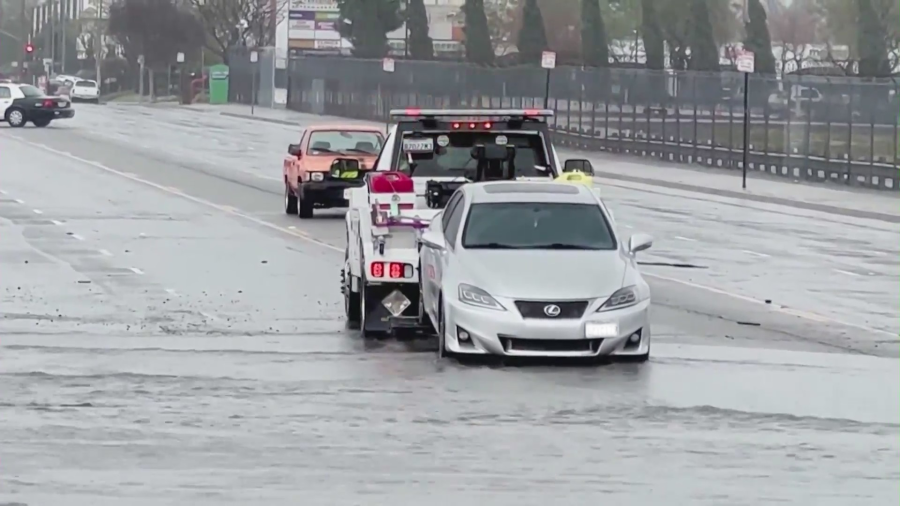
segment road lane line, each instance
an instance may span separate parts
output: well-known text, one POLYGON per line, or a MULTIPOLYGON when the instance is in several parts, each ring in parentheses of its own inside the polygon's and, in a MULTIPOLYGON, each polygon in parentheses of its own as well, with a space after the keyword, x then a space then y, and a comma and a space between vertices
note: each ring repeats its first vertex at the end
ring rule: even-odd
POLYGON ((43 213, 43 211, 38 209, 33 209, 33 211, 35 214, 42 215, 43 213))
POLYGON ((21 199, 14 199, 15 202, 19 204, 25 204, 25 201, 21 199))
POLYGON ((84 237, 81 236, 77 234, 71 234, 71 237, 75 239, 80 241, 84 241, 84 237))
POLYGON ((675 236, 674 238, 678 240, 689 242, 699 242, 695 239, 689 238, 681 236, 675 236))
POLYGON ((143 271, 137 268, 133 267, 132 267, 128 269, 130 270, 136 274, 141 275, 145 274, 144 273, 143 271))
POLYGON ((0 195, 7 195, 7 192, 4 190, 0 190, 0 195))
POLYGON ((770 255, 757 252, 749 250, 742 250, 742 252, 743 252, 750 255, 762 258, 768 258, 772 257, 770 255))
POLYGON ((861 275, 856 273, 840 269, 833 269, 834 271, 835 272, 846 275, 854 277, 858 277, 861 275))
POLYGON ((165 291, 170 295, 174 297, 179 297, 179 295, 177 291, 173 289, 169 288, 165 289, 165 291))
MULTIPOLYGON (((185 193, 179 190, 174 191, 164 186, 128 173, 123 172, 106 166, 100 163, 52 148, 43 144, 25 140, 13 135, 2 134, 8 138, 70 159, 128 179, 133 181, 183 198, 192 202, 236 216, 268 229, 281 232, 333 251, 344 253, 344 249, 317 239, 307 234, 270 223, 239 211, 232 207, 220 205, 185 193)), ((841 321, 813 313, 804 312, 773 304, 768 304, 760 300, 708 286, 659 275, 643 273, 644 276, 672 282, 745 301, 750 303, 765 305, 777 311, 812 321, 839 325, 898 338, 895 333, 841 321)))
POLYGON ((55 225, 60 226, 64 225, 64 223, 58 220, 51 220, 51 224, 52 223, 55 225))
POLYGON ((110 257, 114 255, 106 249, 101 249, 97 251, 104 256, 108 256, 110 257))
POLYGON ((206 312, 202 312, 201 310, 200 314, 210 320, 215 321, 221 321, 222 319, 213 314, 206 312))

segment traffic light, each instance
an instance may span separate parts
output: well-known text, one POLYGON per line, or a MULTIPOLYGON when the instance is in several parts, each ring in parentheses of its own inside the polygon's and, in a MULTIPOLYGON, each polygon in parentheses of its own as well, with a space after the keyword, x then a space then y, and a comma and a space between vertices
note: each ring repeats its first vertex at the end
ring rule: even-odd
POLYGON ((27 43, 25 46, 25 53, 30 55, 31 54, 34 52, 34 45, 30 43, 27 43))

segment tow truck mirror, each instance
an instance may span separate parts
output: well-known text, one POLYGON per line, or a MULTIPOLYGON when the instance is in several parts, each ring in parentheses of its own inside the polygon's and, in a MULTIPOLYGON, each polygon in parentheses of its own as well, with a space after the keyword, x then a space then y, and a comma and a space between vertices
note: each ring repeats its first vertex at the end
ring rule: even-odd
POLYGON ((300 145, 296 144, 289 144, 288 149, 288 153, 293 156, 300 158, 301 156, 301 150, 300 145))
POLYGON ((594 170, 592 165, 590 161, 585 159, 571 159, 565 161, 563 171, 564 173, 571 172, 581 172, 593 176, 594 174, 594 170))

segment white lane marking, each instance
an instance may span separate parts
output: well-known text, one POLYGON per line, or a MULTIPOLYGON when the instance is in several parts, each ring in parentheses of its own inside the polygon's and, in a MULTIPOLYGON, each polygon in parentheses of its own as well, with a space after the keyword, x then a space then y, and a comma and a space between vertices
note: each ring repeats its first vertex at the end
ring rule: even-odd
POLYGON ((834 271, 835 272, 846 275, 855 277, 859 277, 861 275, 856 273, 840 269, 833 269, 834 271))
POLYGON ((58 220, 51 220, 51 222, 55 225, 60 226, 64 225, 64 223, 58 220))
POLYGON ((757 252, 749 250, 742 250, 742 252, 746 253, 746 254, 762 258, 770 258, 770 255, 757 252))
POLYGON ((25 204, 25 201, 20 199, 14 199, 15 202, 19 204, 25 204))
POLYGON ((33 209, 33 211, 34 213, 39 215, 43 214, 43 211, 38 209, 33 209))
POLYGON ((249 173, 258 178, 266 180, 279 181, 283 181, 283 179, 267 175, 254 172, 249 173))
POLYGON ((776 311, 808 320, 828 324, 836 324, 872 333, 876 333, 896 338, 896 334, 891 332, 851 323, 812 313, 791 308, 777 304, 767 304, 765 301, 712 287, 670 277, 645 272, 641 272, 643 276, 649 277, 671 282, 725 296, 727 296, 753 304, 766 306, 776 311))
POLYGON ((178 297, 179 295, 177 291, 173 289, 169 288, 165 289, 165 291, 170 295, 174 297, 178 297))
POLYGON ((7 192, 4 190, 0 190, 0 195, 7 195, 7 192))
POLYGON ((291 230, 295 230, 298 228, 295 226, 288 226, 287 228, 291 230))
POLYGON ((674 238, 678 240, 689 242, 697 242, 697 240, 695 239, 685 237, 681 236, 675 236, 674 238))
MULTIPOLYGON (((124 177, 138 183, 178 196, 195 203, 230 214, 271 230, 279 231, 336 252, 344 253, 344 249, 317 239, 304 232, 282 227, 248 215, 228 206, 224 206, 178 191, 174 191, 151 181, 111 168, 99 163, 57 150, 45 145, 29 141, 7 134, 6 137, 68 158, 104 171, 124 177)), ((643 275, 684 285, 756 304, 766 305, 778 311, 812 321, 841 325, 869 332, 885 335, 896 338, 896 334, 886 331, 840 321, 812 313, 804 312, 773 304, 767 304, 760 300, 708 286, 659 275, 644 273, 643 275)))
POLYGON ((129 268, 129 270, 130 270, 136 274, 141 275, 145 274, 144 273, 141 269, 133 267, 129 268))
POLYGON ((105 249, 101 249, 97 251, 104 256, 108 256, 110 257, 114 255, 109 251, 105 249))
POLYGON ((629 229, 633 229, 634 227, 630 225, 622 225, 623 228, 629 229))
POLYGON ((84 241, 84 237, 81 236, 77 234, 71 234, 71 237, 75 239, 80 241, 84 241))

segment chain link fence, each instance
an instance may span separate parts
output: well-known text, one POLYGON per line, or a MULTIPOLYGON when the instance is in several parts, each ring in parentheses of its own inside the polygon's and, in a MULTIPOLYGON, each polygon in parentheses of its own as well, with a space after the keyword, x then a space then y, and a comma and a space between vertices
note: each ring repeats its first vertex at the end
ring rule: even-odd
MULTIPOLYGON (((574 148, 649 157, 665 161, 734 169, 742 168, 743 136, 743 75, 736 72, 708 73, 655 71, 623 68, 595 69, 560 67, 550 71, 550 93, 546 106, 557 113, 551 124, 557 144, 574 148)), ((897 190, 898 186, 898 80, 869 81, 852 78, 786 75, 783 79, 753 75, 750 80, 749 94, 751 121, 748 169, 791 178, 897 190)), ((385 121, 391 108, 544 108, 547 70, 533 67, 487 68, 462 63, 397 61, 394 72, 384 72, 381 60, 308 56, 291 60, 288 72, 288 108, 303 112, 370 120, 385 121)))

